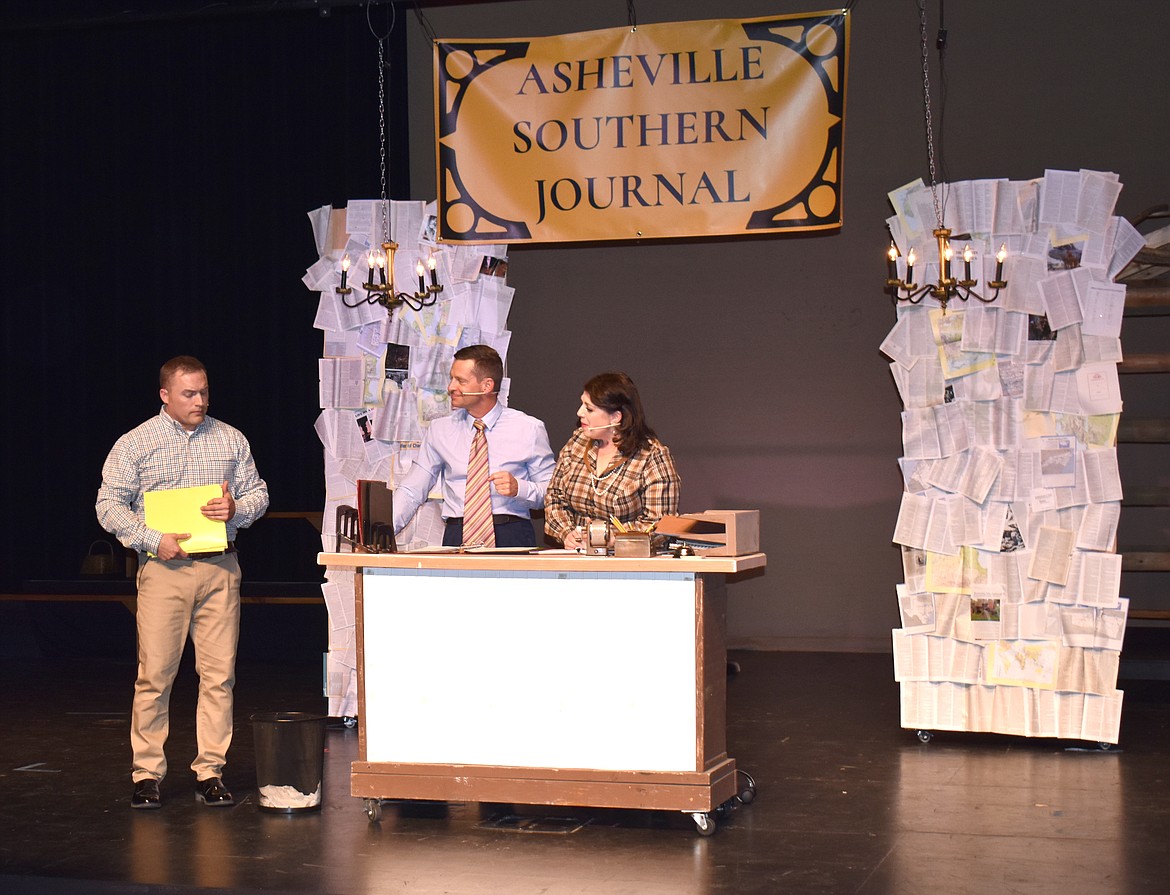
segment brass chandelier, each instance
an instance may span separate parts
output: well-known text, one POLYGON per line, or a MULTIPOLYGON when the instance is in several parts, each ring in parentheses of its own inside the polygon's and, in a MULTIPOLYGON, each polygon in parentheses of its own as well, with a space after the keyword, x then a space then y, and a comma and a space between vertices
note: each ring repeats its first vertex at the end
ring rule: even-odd
POLYGON ((425 267, 421 259, 416 262, 415 271, 418 278, 418 290, 412 293, 398 290, 395 281, 395 256, 399 246, 391 236, 387 179, 385 84, 385 42, 389 36, 389 30, 386 35, 378 38, 378 90, 380 145, 380 201, 383 241, 379 247, 371 246, 367 252, 367 277, 360 287, 365 293, 364 297, 356 296, 351 300, 355 290, 347 284, 351 260, 347 252, 342 259, 341 284, 334 289, 347 307, 357 307, 363 304, 380 304, 392 313, 394 309, 405 305, 416 311, 435 304, 444 287, 437 282, 436 261, 433 252, 428 254, 425 267), (429 271, 429 285, 425 279, 429 271))
MULTIPOLYGON (((888 269, 885 289, 895 304, 901 301, 917 304, 929 296, 937 301, 945 314, 948 303, 956 298, 965 302, 972 298, 986 304, 994 302, 1008 283, 1003 277, 1003 267, 1007 256, 1006 243, 997 251, 995 278, 985 285, 994 292, 986 296, 977 291, 978 280, 972 277, 971 263, 975 256, 969 240, 961 255, 964 265, 962 278, 951 275, 955 252, 951 244, 952 231, 944 225, 943 209, 936 177, 936 164, 930 91, 926 13, 926 0, 919 0, 924 111, 930 186, 936 223, 933 235, 937 243, 939 279, 919 285, 914 282, 914 268, 917 258, 912 246, 907 253, 905 278, 899 278, 897 260, 901 255, 892 239, 887 254, 888 269)), ((940 27, 937 46, 941 52, 945 48, 946 32, 940 27)))

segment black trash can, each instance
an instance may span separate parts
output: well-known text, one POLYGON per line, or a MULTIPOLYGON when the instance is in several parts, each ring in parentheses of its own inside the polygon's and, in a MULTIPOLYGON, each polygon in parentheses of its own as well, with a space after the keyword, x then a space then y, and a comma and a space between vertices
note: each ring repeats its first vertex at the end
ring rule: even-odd
POLYGON ((255 747, 259 808, 263 811, 289 814, 321 810, 323 785, 325 717, 301 712, 270 712, 251 715, 255 747))

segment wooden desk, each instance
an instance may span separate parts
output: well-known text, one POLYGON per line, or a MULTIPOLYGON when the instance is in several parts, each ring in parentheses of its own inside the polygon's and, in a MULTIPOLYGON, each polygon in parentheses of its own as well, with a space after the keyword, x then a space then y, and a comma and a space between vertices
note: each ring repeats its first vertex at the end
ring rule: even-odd
POLYGON ((351 793, 365 799, 371 821, 380 818, 379 799, 420 799, 677 810, 693 814, 701 833, 714 828, 710 812, 741 792, 734 761, 726 752, 726 575, 766 566, 766 556, 621 558, 572 555, 380 554, 319 554, 320 564, 355 569, 359 734, 359 760, 352 764, 351 793))

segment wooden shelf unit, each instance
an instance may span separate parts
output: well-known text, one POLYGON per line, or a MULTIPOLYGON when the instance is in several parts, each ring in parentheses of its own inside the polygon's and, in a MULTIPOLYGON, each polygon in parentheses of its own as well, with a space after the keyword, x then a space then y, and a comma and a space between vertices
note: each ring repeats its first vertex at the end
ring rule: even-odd
MULTIPOLYGON (((1150 318, 1170 316, 1170 284, 1163 280, 1127 282, 1125 318, 1150 318)), ((1170 416, 1154 418, 1149 417, 1129 418, 1123 413, 1118 429, 1117 444, 1170 445, 1170 416)), ((1170 545, 1157 544, 1158 537, 1154 535, 1155 546, 1165 549, 1121 548, 1123 576, 1138 573, 1170 573, 1170 545)), ((1170 487, 1163 484, 1125 481, 1123 507, 1130 508, 1138 507, 1147 508, 1170 507, 1170 487)), ((1118 365, 1118 374, 1170 374, 1170 352, 1126 354, 1124 361, 1118 365)), ((1129 617, 1132 621, 1161 622, 1170 620, 1170 609, 1134 607, 1130 606, 1129 617)), ((1152 321, 1145 326, 1161 326, 1160 321, 1152 321)))

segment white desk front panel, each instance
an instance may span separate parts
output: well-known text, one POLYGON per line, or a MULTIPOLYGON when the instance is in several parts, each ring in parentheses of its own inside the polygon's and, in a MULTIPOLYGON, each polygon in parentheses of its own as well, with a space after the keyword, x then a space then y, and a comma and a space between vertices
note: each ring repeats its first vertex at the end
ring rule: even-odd
POLYGON ((635 573, 386 569, 364 570, 364 724, 367 761, 618 770, 696 771, 695 575, 691 573, 635 573))

